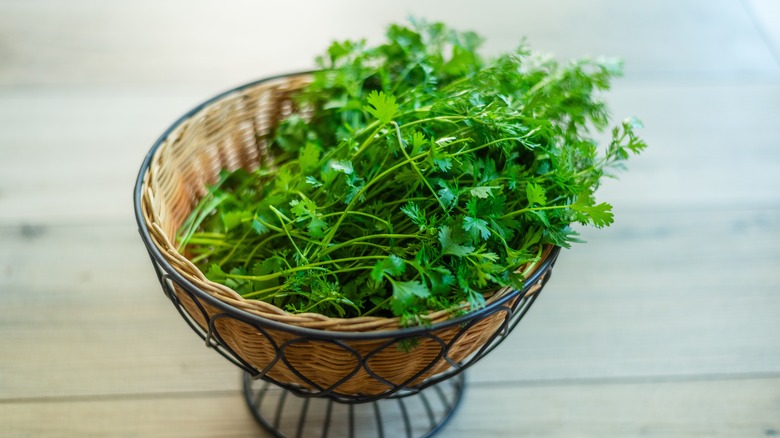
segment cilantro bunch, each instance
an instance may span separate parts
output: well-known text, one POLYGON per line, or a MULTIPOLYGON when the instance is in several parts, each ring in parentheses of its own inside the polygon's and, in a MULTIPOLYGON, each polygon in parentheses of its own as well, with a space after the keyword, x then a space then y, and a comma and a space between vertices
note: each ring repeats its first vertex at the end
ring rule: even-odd
POLYGON ((633 133, 639 122, 627 120, 611 129, 611 141, 601 149, 593 137, 608 127, 608 110, 597 94, 609 88, 611 79, 621 74, 619 63, 583 60, 563 64, 534 54, 524 46, 489 61, 477 53, 482 40, 475 33, 454 31, 440 23, 389 26, 386 43, 372 46, 363 41, 335 42, 318 61, 321 69, 313 74, 313 82, 296 95, 297 109, 278 124, 271 146, 275 161, 253 172, 224 173, 183 224, 178 239, 181 248, 212 280, 227 285, 247 299, 265 300, 293 313, 314 312, 334 317, 400 316, 405 325, 425 323, 425 314, 439 310, 458 312, 484 306, 486 293, 504 287, 523 288, 524 270, 539 261, 543 245, 567 246, 578 241, 573 222, 601 227, 613 222, 610 204, 596 202, 594 194, 601 181, 633 153, 639 153, 646 144, 633 133))

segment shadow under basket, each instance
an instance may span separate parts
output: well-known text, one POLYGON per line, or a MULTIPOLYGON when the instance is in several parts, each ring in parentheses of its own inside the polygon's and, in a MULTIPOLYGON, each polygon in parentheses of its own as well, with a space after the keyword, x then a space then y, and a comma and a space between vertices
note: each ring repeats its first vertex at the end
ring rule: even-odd
POLYGON ((175 239, 177 230, 205 192, 206 185, 217 181, 221 169, 234 170, 240 168, 252 171, 261 166, 274 166, 267 140, 277 122, 294 110, 290 96, 310 82, 311 74, 304 73, 271 78, 245 85, 218 96, 191 110, 166 131, 154 145, 142 165, 135 188, 135 212, 140 232, 164 291, 186 321, 211 347, 253 377, 279 386, 297 396, 326 398, 341 403, 352 404, 415 394, 463 371, 495 348, 514 328, 533 303, 547 280, 559 251, 558 247, 548 247, 522 290, 500 290, 489 296, 485 307, 451 319, 446 311, 431 314, 432 325, 423 327, 400 327, 398 318, 367 317, 340 319, 317 314, 290 314, 268 303, 244 299, 233 290, 208 280, 195 265, 176 250, 175 239))

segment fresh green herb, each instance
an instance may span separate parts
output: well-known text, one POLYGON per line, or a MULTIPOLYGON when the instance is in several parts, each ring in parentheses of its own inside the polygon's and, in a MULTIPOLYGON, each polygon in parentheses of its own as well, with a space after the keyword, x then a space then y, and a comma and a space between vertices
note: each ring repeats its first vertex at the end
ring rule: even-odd
POLYGON ((610 204, 597 203, 594 193, 603 178, 646 145, 634 133, 640 122, 628 119, 612 129, 612 140, 601 152, 593 135, 608 128, 608 110, 598 96, 620 72, 619 63, 583 60, 563 64, 538 56, 524 47, 487 62, 476 52, 482 41, 475 33, 453 31, 441 24, 414 23, 410 26, 391 25, 384 44, 370 47, 364 40, 332 43, 310 85, 296 95, 298 109, 279 123, 272 144, 275 163, 251 172, 224 173, 180 229, 179 245, 211 280, 225 284, 246 298, 264 300, 291 312, 315 312, 335 317, 400 316, 404 325, 425 324, 428 312, 444 309, 459 312, 484 306, 484 293, 504 287, 522 288, 525 268, 539 261, 542 245, 567 246, 578 239, 571 223, 605 227, 613 222, 610 204))

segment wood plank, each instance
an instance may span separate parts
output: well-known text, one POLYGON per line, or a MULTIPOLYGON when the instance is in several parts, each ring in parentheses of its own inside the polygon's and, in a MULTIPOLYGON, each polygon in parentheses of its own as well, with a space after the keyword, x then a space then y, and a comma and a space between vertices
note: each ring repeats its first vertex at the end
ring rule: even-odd
POLYGON ((232 365, 205 347, 203 343, 186 325, 162 292, 140 238, 132 227, 74 226, 49 228, 18 228, 0 227, 0 294, 4 302, 0 309, 0 349, 8 353, 0 355, 0 398, 97 394, 149 393, 172 391, 217 390, 237 388, 238 374, 232 365))
POLYGON ((478 31, 488 39, 490 52, 513 49, 524 35, 540 50, 556 52, 562 59, 583 55, 625 57, 631 73, 685 75, 693 72, 711 74, 778 72, 778 67, 740 2, 729 0, 700 0, 629 3, 613 0, 601 0, 584 3, 577 1, 532 4, 491 0, 476 3, 463 0, 422 2, 402 0, 366 9, 358 0, 344 0, 336 2, 292 1, 268 5, 246 0, 217 5, 206 1, 168 1, 163 3, 147 0, 124 4, 85 0, 65 5, 55 0, 33 0, 22 2, 0 2, 0 26, 4 42, 1 48, 0 84, 9 86, 52 84, 106 85, 202 83, 213 87, 242 82, 255 77, 311 67, 314 56, 322 52, 332 39, 367 37, 376 41, 387 23, 403 21, 411 14, 478 31))
POLYGON ((0 410, 0 433, 4 436, 27 437, 151 437, 268 437, 253 419, 238 392, 234 391, 227 394, 222 393, 189 394, 185 396, 151 397, 135 399, 109 398, 97 400, 67 400, 51 402, 44 401, 13 403, 2 403, 0 410))
MULTIPOLYGON (((505 344, 473 369, 474 381, 524 381, 592 377, 655 376, 765 372, 780 372, 780 321, 775 314, 780 305, 780 273, 776 268, 780 259, 780 209, 699 211, 671 210, 618 210, 619 222, 609 229, 586 232, 589 243, 563 253, 548 288, 505 344)), ((0 315, 0 351, 13 352, 0 357, 0 398, 137 393, 235 389, 238 372, 214 352, 206 350, 162 295, 139 238, 131 226, 62 226, 37 228, 0 227, 0 288, 3 298, 0 315)))
MULTIPOLYGON (((462 403, 451 422, 442 430, 442 436, 457 438, 480 436, 503 437, 529 436, 550 437, 602 437, 606 436, 689 437, 775 436, 780 429, 780 377, 726 380, 634 383, 610 382, 557 385, 470 385, 467 389, 462 403)), ((0 433, 9 436, 80 436, 235 437, 268 436, 253 420, 238 392, 189 394, 188 395, 90 400, 69 399, 3 403, 0 412, 0 433)), ((357 436, 369 436, 367 430, 373 419, 370 414, 361 416, 361 406, 356 417, 357 436)), ((306 432, 320 430, 322 421, 314 420, 306 423, 306 432)), ((334 429, 345 429, 344 419, 339 419, 330 426, 334 429)), ((311 407, 310 418, 318 416, 311 407)), ((390 418, 383 418, 388 424, 394 421, 390 418)))
MULTIPOLYGON (((214 93, 197 87, 190 90, 154 90, 126 91, 110 95, 100 91, 0 91, 0 193, 0 223, 52 224, 123 220, 132 216, 131 192, 141 161, 158 135, 186 110, 214 93)), ((663 206, 714 205, 737 202, 742 206, 780 204, 780 155, 773 130, 765 128, 780 119, 780 83, 729 85, 656 82, 639 84, 620 84, 611 96, 616 120, 632 115, 640 116, 647 126, 641 133, 651 145, 643 155, 629 163, 629 172, 620 174, 620 181, 607 181, 601 191, 602 198, 615 204, 640 208, 649 204, 663 206)))
POLYGON ((563 374, 574 377, 715 374, 735 372, 780 372, 780 320, 776 317, 780 304, 780 272, 776 269, 780 261, 780 217, 777 210, 627 210, 620 209, 614 226, 603 230, 583 230, 583 237, 589 242, 562 253, 547 288, 507 342, 475 369, 475 373, 532 380, 552 379, 563 374))
POLYGON ((628 172, 618 174, 619 180, 609 180, 600 188, 599 197, 620 206, 636 208, 655 206, 693 207, 737 204, 741 206, 778 205, 780 181, 780 153, 774 133, 764 127, 773 125, 780 116, 780 81, 764 84, 741 84, 736 86, 689 82, 667 84, 656 82, 644 82, 640 84, 618 83, 608 99, 616 120, 637 115, 646 127, 638 131, 649 145, 643 154, 627 162, 628 172))
POLYGON ((60 90, 15 90, 0 92, 0 195, 0 220, 16 222, 25 221, 36 223, 75 223, 81 221, 113 221, 132 218, 132 189, 142 160, 156 139, 170 124, 201 100, 205 100, 209 92, 138 90, 108 93, 104 90, 60 90))
POLYGON ((710 437, 767 436, 776 435, 780 429, 780 379, 770 379, 682 382, 662 382, 519 387, 508 385, 469 388, 462 409, 442 434, 452 438, 481 436, 500 437, 533 436, 538 437, 602 437, 609 436, 632 437, 710 437))

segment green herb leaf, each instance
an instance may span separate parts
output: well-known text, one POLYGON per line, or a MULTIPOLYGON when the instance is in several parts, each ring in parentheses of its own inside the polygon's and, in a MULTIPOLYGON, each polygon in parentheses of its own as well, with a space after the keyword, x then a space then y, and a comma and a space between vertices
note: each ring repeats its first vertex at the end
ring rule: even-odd
POLYGON ((266 233, 270 231, 258 218, 254 218, 251 223, 252 228, 257 234, 261 235, 266 233))
POLYGON ((528 201, 530 205, 541 206, 545 206, 547 202, 545 191, 543 187, 535 183, 531 183, 526 186, 526 193, 528 201))
POLYGON ((371 272, 371 277, 376 281, 380 281, 384 278, 385 274, 396 277, 402 275, 405 270, 405 264, 404 260, 397 256, 391 254, 386 258, 377 262, 371 272))
POLYGON ((473 236, 474 240, 479 240, 475 237, 478 236, 483 240, 487 240, 491 235, 491 231, 489 230, 487 222, 484 220, 468 216, 465 216, 463 220, 463 226, 464 230, 468 232, 473 236))
POLYGON ((321 149, 319 146, 312 142, 308 142, 305 147, 300 150, 299 159, 299 165, 303 173, 307 174, 317 169, 319 164, 321 149))
POLYGON ((611 205, 607 203, 603 203, 596 205, 585 205, 580 203, 572 205, 572 208, 576 211, 581 213, 586 217, 588 222, 599 228, 612 224, 614 219, 611 205))
POLYGON ((347 175, 351 175, 354 171, 353 165, 351 161, 347 160, 331 160, 329 163, 329 167, 336 172, 342 173, 347 175))
POLYGON ((480 198, 487 198, 493 196, 492 190, 500 187, 496 186, 490 186, 488 187, 476 187, 469 189, 469 192, 472 196, 480 198))
POLYGON ((240 225, 244 220, 252 217, 251 213, 247 211, 230 211, 222 213, 222 219, 226 232, 240 225))
POLYGON ((446 226, 441 226, 438 233, 439 241, 442 247, 441 255, 452 255, 458 257, 464 257, 472 253, 474 250, 473 246, 462 245, 463 242, 459 242, 454 239, 450 227, 446 226))
POLYGON ((398 111, 398 106, 395 97, 388 95, 381 91, 379 92, 373 91, 367 96, 367 101, 370 106, 364 106, 364 109, 384 124, 390 123, 396 115, 398 111))
POLYGON ((391 306, 394 312, 395 313, 400 315, 419 298, 425 298, 429 296, 430 292, 426 286, 419 281, 404 281, 402 282, 393 282, 393 292, 391 306))

